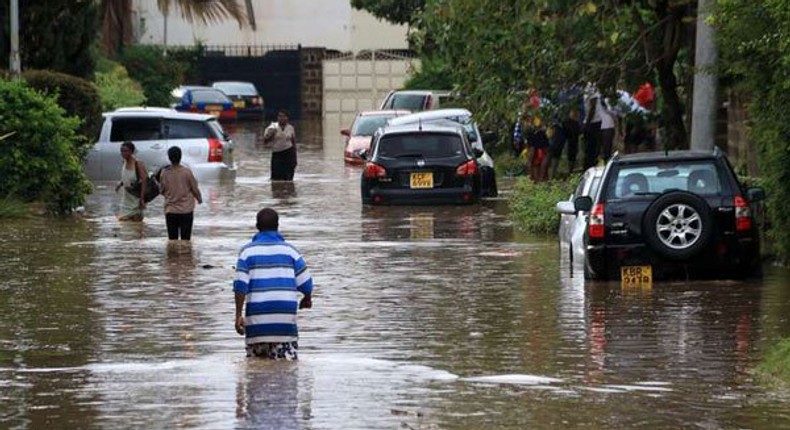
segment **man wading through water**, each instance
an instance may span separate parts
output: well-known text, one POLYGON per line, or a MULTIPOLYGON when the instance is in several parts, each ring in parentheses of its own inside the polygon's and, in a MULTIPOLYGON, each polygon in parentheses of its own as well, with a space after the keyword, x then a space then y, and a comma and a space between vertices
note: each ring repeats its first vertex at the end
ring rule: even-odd
POLYGON ((313 285, 311 275, 301 254, 278 233, 278 213, 272 209, 265 208, 258 212, 256 226, 259 231, 240 252, 236 270, 236 279, 233 285, 235 299, 236 331, 246 336, 247 356, 286 360, 296 360, 298 346, 297 309, 312 308, 311 296, 313 285), (241 315, 246 301, 246 313, 241 315), (299 293, 304 295, 300 302, 299 293))

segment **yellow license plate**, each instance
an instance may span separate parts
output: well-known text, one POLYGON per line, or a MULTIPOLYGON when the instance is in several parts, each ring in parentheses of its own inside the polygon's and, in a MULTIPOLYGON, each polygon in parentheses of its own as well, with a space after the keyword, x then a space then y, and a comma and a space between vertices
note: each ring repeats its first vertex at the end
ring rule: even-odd
POLYGON ((648 265, 643 266, 621 266, 621 286, 652 286, 652 266, 648 265))
POLYGON ((413 172, 410 176, 410 187, 413 189, 428 189, 433 188, 433 177, 432 172, 413 172))
POLYGON ((237 101, 234 101, 234 107, 239 108, 244 108, 245 106, 245 101, 241 100, 237 101))
POLYGON ((204 109, 205 110, 209 112, 217 111, 218 112, 223 110, 222 106, 218 105, 206 105, 204 109))

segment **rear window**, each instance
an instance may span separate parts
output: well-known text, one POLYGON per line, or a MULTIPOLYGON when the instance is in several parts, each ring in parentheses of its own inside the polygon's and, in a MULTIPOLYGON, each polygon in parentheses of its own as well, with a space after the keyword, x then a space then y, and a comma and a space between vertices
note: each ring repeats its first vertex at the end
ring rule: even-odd
POLYGON ((716 195, 728 190, 721 180, 721 176, 713 160, 702 160, 700 161, 685 161, 646 165, 622 165, 617 168, 607 186, 606 193, 607 198, 627 198, 632 196, 658 194, 672 190, 687 191, 702 195, 716 195))
POLYGON ((367 115, 358 117, 353 126, 351 133, 354 136, 371 136, 375 134, 376 130, 384 125, 388 119, 394 117, 394 115, 367 115))
POLYGON ((414 111, 419 111, 423 110, 425 102, 425 96, 417 94, 393 94, 384 109, 388 109, 398 110, 400 109, 414 111))
POLYGON ((380 157, 390 158, 407 157, 442 158, 464 155, 463 144, 462 140, 458 135, 450 134, 428 133, 422 133, 420 134, 400 134, 385 136, 379 140, 377 150, 380 157))
POLYGON ((226 94, 231 95, 253 96, 257 95, 257 91, 254 85, 250 84, 242 83, 216 83, 212 86, 222 91, 226 94))
POLYGON ((201 121, 170 119, 166 119, 164 122, 164 128, 167 138, 172 139, 186 139, 207 138, 211 137, 211 131, 205 122, 201 121))
POLYGON ((219 90, 193 90, 192 93, 192 99, 193 103, 229 103, 229 99, 219 90))
POLYGON ((116 142, 131 141, 136 142, 141 141, 158 140, 162 139, 161 130, 161 120, 158 118, 113 118, 110 139, 110 141, 116 142))

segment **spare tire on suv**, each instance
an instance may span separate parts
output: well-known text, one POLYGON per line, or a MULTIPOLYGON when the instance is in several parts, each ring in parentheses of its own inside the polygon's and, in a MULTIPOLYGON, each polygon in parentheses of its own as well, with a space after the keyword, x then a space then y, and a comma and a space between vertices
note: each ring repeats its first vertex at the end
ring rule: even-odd
POLYGON ((644 238, 648 245, 657 253, 670 259, 683 260, 697 255, 705 249, 710 242, 714 229, 714 219, 709 205, 704 199, 695 194, 682 191, 672 191, 659 196, 648 208, 644 214, 642 224, 644 238))

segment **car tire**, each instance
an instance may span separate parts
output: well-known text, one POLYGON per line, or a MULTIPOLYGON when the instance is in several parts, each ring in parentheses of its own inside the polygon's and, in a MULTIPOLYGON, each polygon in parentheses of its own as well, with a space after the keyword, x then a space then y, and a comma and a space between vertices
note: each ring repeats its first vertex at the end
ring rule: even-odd
POLYGON ((685 260, 698 254, 706 248, 710 241, 714 230, 713 219, 710 208, 706 201, 697 195, 682 191, 674 191, 659 196, 648 208, 643 215, 642 231, 647 244, 657 253, 667 258, 675 260, 685 260))

